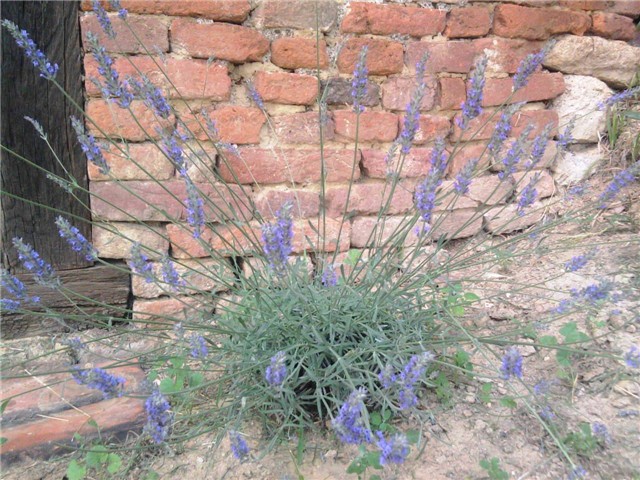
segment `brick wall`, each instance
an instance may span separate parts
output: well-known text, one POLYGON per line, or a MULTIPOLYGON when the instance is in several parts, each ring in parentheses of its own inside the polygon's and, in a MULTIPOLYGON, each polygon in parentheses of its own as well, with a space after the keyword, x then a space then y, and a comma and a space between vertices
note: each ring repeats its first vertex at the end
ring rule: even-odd
MULTIPOLYGON (((202 189, 224 202, 232 195, 251 195, 261 215, 267 218, 288 198, 297 202, 295 254, 308 248, 304 232, 313 236, 307 221, 320 215, 320 168, 316 68, 318 60, 329 111, 325 134, 327 172, 328 250, 362 248, 375 222, 385 176, 384 156, 398 133, 412 92, 415 63, 428 52, 426 93, 422 105, 419 135, 401 173, 401 184, 390 204, 391 226, 412 208, 412 190, 428 169, 429 148, 436 137, 444 135, 451 147, 461 133, 454 123, 466 94, 466 80, 477 56, 485 52, 490 60, 483 104, 488 113, 510 96, 515 69, 525 56, 540 49, 551 36, 560 39, 549 61, 511 101, 528 102, 514 120, 514 136, 532 123, 534 135, 550 122, 555 136, 564 120, 561 105, 569 84, 585 85, 582 75, 596 80, 605 93, 623 86, 640 66, 640 43, 634 23, 640 15, 640 0, 515 0, 508 2, 473 0, 348 2, 343 0, 201 0, 197 1, 123 0, 132 29, 168 74, 168 79, 158 74, 154 63, 136 37, 114 15, 112 19, 119 37, 115 43, 103 35, 92 12, 83 12, 81 20, 83 35, 94 31, 115 59, 116 68, 124 75, 142 70, 171 97, 177 116, 199 131, 190 112, 205 109, 217 123, 222 141, 238 144, 242 158, 231 155, 222 163, 211 144, 203 143, 209 154, 203 161, 226 181, 238 180, 249 188, 216 194, 205 174, 194 177, 202 189), (350 208, 354 215, 343 229, 340 243, 335 242, 354 158, 355 116, 350 107, 351 75, 362 46, 368 46, 369 90, 364 102, 368 108, 360 117, 359 148, 350 208), (244 80, 251 80, 264 101, 273 129, 249 97, 244 80), (316 24, 321 32, 316 43, 316 24)), ((128 194, 90 165, 91 191, 104 200, 93 199, 94 220, 104 223, 104 229, 94 228, 94 242, 105 258, 125 258, 129 245, 113 234, 114 229, 177 258, 206 257, 206 249, 149 205, 165 210, 179 221, 186 221, 184 207, 176 198, 184 198, 184 188, 173 167, 146 138, 128 113, 105 103, 96 87, 87 79, 87 111, 100 127, 90 129, 98 138, 102 132, 129 140, 130 155, 164 184, 160 188, 139 168, 115 154, 108 155, 115 176, 127 184, 128 194), (128 213, 154 227, 151 231, 131 222, 128 213)), ((506 192, 490 197, 498 182, 497 165, 472 184, 471 190, 439 228, 449 235, 468 223, 457 235, 470 236, 482 229, 501 230, 491 220, 467 222, 480 207, 489 209, 507 197, 506 192)), ((234 238, 234 229, 242 228, 259 236, 258 224, 247 209, 245 225, 214 224, 202 237, 222 252, 234 238)), ((491 130, 485 128, 463 149, 450 166, 449 178, 483 149, 491 130)), ((543 161, 540 199, 553 195, 554 179, 543 161)), ((155 133, 155 123, 143 105, 133 105, 144 128, 155 133)), ((134 283, 134 295, 149 299, 163 293, 134 283)), ((85 58, 86 77, 97 76, 97 67, 89 54, 85 58)), ((136 306, 153 312, 160 305, 146 299, 136 306)), ((518 229, 540 218, 534 214, 518 221, 518 229)), ((595 141, 578 139, 578 150, 595 141)), ((215 290, 218 286, 204 282, 200 287, 215 290)), ((556 143, 551 140, 548 150, 552 158, 556 143)), ((165 127, 176 123, 172 116, 165 127)))

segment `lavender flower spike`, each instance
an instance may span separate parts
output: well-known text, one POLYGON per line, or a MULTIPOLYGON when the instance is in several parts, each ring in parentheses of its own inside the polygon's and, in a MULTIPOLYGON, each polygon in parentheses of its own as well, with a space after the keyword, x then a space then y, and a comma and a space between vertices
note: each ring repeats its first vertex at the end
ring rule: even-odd
POLYGON ((468 161, 462 169, 457 175, 453 185, 454 190, 457 194, 462 195, 468 193, 472 178, 479 161, 480 160, 476 158, 468 161))
POLYGON ((598 103, 598 109, 602 110, 606 107, 610 107, 618 103, 628 100, 637 95, 640 95, 640 86, 635 86, 637 87, 630 88, 613 95, 603 102, 598 103))
POLYGON ((3 293, 3 298, 0 299, 0 309, 9 312, 14 312, 18 310, 23 303, 37 303, 41 300, 38 296, 29 297, 27 294, 27 290, 24 284, 17 278, 4 269, 0 269, 0 284, 4 290, 3 293), (15 298, 7 298, 7 293, 13 297, 15 298))
POLYGON ((35 43, 29 36, 27 30, 20 30, 16 24, 4 18, 0 24, 7 29, 16 42, 17 46, 21 48, 25 51, 25 55, 31 62, 34 67, 39 70, 40 76, 48 80, 53 80, 58 70, 58 65, 49 61, 46 57, 43 52, 38 49, 35 43))
POLYGON ((376 435, 379 439, 376 443, 381 452, 380 459, 380 464, 384 466, 389 463, 393 463, 400 464, 404 462, 409 453, 409 446, 408 441, 405 435, 398 433, 394 435, 388 440, 385 439, 383 433, 377 430, 376 435))
POLYGON ((256 89, 253 83, 249 80, 245 80, 245 84, 249 93, 249 96, 256 105, 261 111, 265 109, 264 103, 262 98, 256 89))
POLYGON ((516 347, 510 347, 502 358, 501 372, 504 380, 508 380, 512 376, 519 378, 522 378, 522 362, 523 364, 522 355, 516 347))
POLYGON ((131 76, 127 78, 127 84, 130 85, 134 95, 143 101, 146 106, 151 109, 161 118, 168 119, 172 112, 172 108, 160 89, 154 85, 152 83, 146 75, 141 75, 141 80, 139 81, 131 76))
POLYGON ((404 117, 403 126, 398 143, 401 145, 401 154, 408 154, 412 145, 419 127, 420 109, 426 86, 424 76, 427 57, 425 55, 416 66, 416 74, 417 86, 407 107, 407 111, 404 117))
POLYGON ((510 178, 516 170, 516 166, 522 159, 525 152, 524 150, 527 139, 533 128, 533 125, 528 125, 520 135, 517 140, 513 141, 502 161, 503 170, 497 174, 500 179, 510 178))
POLYGON ((519 198, 516 211, 519 216, 525 216, 525 209, 531 206, 534 202, 537 197, 538 193, 535 187, 538 182, 540 178, 541 174, 538 172, 533 176, 529 182, 522 191, 519 198))
POLYGON ((55 222, 59 229, 60 236, 66 240, 71 246, 72 250, 82 254, 87 261, 93 261, 97 259, 98 253, 91 243, 84 237, 76 227, 71 225, 67 220, 60 216, 58 216, 55 222))
POLYGON ((110 3, 112 8, 116 10, 118 10, 118 16, 123 20, 127 19, 128 12, 126 9, 121 6, 121 4, 120 0, 111 0, 110 3))
POLYGON ((519 103, 513 104, 505 108, 501 115, 499 120, 497 123, 487 147, 492 156, 496 158, 499 156, 502 146, 508 137, 512 130, 511 121, 513 116, 525 103, 519 103))
POLYGON ((187 209, 187 222, 193 230, 192 234, 195 239, 197 239, 201 237, 203 229, 205 225, 204 202, 195 185, 188 177, 185 177, 185 181, 187 189, 187 198, 185 202, 187 209))
POLYGON ((88 160, 99 168, 101 174, 106 175, 109 173, 110 169, 100 147, 98 145, 93 135, 86 133, 83 123, 75 117, 71 116, 71 123, 80 144, 82 150, 85 154, 88 160))
POLYGON ((431 167, 424 181, 419 184, 416 188, 414 196, 414 203, 422 219, 425 224, 423 230, 428 230, 436 200, 436 190, 440 185, 447 166, 444 140, 438 137, 432 152, 431 163, 431 167))
POLYGON ((275 387, 280 387, 284 381, 287 374, 287 370, 285 362, 286 358, 286 354, 282 351, 278 351, 275 356, 271 357, 270 364, 265 371, 265 378, 270 386, 275 387))
POLYGON ((174 263, 165 255, 162 259, 161 266, 161 270, 162 280, 168 284, 174 290, 178 290, 178 288, 185 285, 185 281, 178 272, 175 267, 174 263))
POLYGON ((174 417, 170 410, 170 404, 165 396, 156 389, 145 401, 145 408, 147 415, 147 421, 144 428, 145 432, 150 435, 156 445, 164 442, 169 433, 170 428, 174 417))
POLYGON ((119 397, 123 394, 122 389, 125 383, 125 379, 123 377, 115 376, 100 368, 94 368, 87 370, 77 367, 72 371, 72 376, 78 384, 84 385, 90 388, 96 389, 102 392, 105 399, 119 397))
POLYGON ((262 225, 262 232, 263 250, 271 268, 277 274, 282 276, 285 272, 287 263, 287 259, 292 250, 293 224, 291 217, 291 204, 286 204, 276 212, 276 222, 268 224, 262 225))
POLYGON ((616 174, 610 184, 606 188, 599 198, 599 208, 603 209, 607 208, 611 201, 615 199, 622 189, 633 183, 640 174, 640 161, 638 161, 626 169, 616 174))
POLYGON ((200 335, 194 334, 189 338, 189 342, 191 347, 190 356, 193 358, 202 360, 206 358, 208 354, 208 350, 207 345, 205 338, 200 335))
POLYGON ((231 449, 234 456, 241 461, 245 459, 249 454, 249 448, 246 442, 238 432, 230 430, 228 434, 230 439, 231 449))
POLYGON ((48 287, 55 288, 60 285, 60 281, 51 265, 45 262, 30 244, 23 243, 22 238, 16 237, 11 240, 18 253, 18 258, 22 263, 23 267, 32 273, 37 283, 48 287))
POLYGON ((625 353, 624 357, 626 365, 631 368, 640 368, 640 348, 636 345, 632 345, 629 350, 625 353))
POLYGON ((363 410, 367 410, 363 402, 367 396, 367 390, 363 387, 352 392, 345 403, 341 407, 337 416, 332 420, 331 425, 339 439, 345 443, 354 444, 358 445, 364 442, 371 443, 371 432, 366 426, 363 410))
POLYGON ((353 100, 353 110, 357 113, 364 111, 364 106, 361 104, 367 91, 367 85, 368 69, 366 65, 367 54, 368 52, 368 47, 364 46, 360 52, 358 60, 353 75, 351 95, 353 100))
POLYGON ((142 251, 141 243, 135 242, 132 246, 130 253, 131 259, 128 263, 133 272, 144 277, 147 283, 151 283, 155 280, 152 265, 149 261, 149 259, 142 251))
POLYGON ((98 65, 98 71, 105 81, 104 85, 96 79, 91 79, 100 89, 105 99, 114 101, 122 108, 128 108, 133 100, 133 94, 129 91, 127 83, 120 81, 119 74, 113 67, 113 59, 109 56, 104 47, 100 45, 96 36, 89 31, 87 38, 93 55, 98 65))
POLYGON ((92 6, 93 10, 97 17, 98 22, 103 30, 110 38, 115 39, 116 35, 111 22, 106 11, 101 4, 99 0, 92 0, 92 6))
POLYGON ((545 45, 543 49, 536 53, 528 55, 520 64, 513 78, 513 90, 516 91, 527 85, 530 77, 541 64, 548 53, 555 44, 555 40, 551 40, 545 45))
POLYGON ((398 398, 401 410, 405 410, 415 405, 418 399, 415 393, 415 385, 424 374, 428 365, 435 357, 432 353, 427 351, 419 355, 414 355, 405 366, 402 372, 398 375, 396 380, 400 386, 400 390, 398 398))
POLYGON ((469 121, 479 116, 482 111, 482 107, 483 91, 485 83, 485 75, 487 63, 487 57, 483 55, 476 63, 475 68, 469 83, 466 101, 462 105, 462 115, 457 122, 458 126, 463 130, 468 127, 469 121))

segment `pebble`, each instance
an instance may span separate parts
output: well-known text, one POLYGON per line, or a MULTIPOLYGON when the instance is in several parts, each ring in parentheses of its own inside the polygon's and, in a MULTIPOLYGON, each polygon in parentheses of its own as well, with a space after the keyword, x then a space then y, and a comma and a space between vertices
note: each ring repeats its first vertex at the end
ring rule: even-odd
POLYGON ((634 325, 630 325, 626 327, 626 332, 631 333, 635 333, 637 331, 637 327, 634 325))
POLYGON ((525 345, 527 346, 522 346, 519 348, 520 352, 523 357, 528 357, 535 354, 537 352, 534 346, 530 345, 525 345))
POLYGON ((467 417, 471 417, 473 414, 473 413, 470 409, 466 409, 462 411, 463 416, 469 418, 467 417))
POLYGON ((476 400, 475 395, 468 395, 466 396, 465 396, 464 400, 466 403, 470 403, 472 404, 476 402, 476 400))
POLYGON ((474 428, 478 430, 482 430, 486 428, 487 427, 487 423, 480 419, 477 419, 475 423, 474 428))

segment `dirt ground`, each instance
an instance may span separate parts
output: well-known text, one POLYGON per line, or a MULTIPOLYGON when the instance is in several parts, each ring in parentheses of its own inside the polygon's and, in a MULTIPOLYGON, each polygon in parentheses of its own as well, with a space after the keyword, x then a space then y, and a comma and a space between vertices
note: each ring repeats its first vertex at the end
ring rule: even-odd
MULTIPOLYGON (((451 402, 445 406, 429 390, 420 399, 419 408, 431 412, 431 420, 420 427, 412 417, 398 420, 398 428, 422 428, 421 454, 414 449, 405 464, 378 472, 386 480, 400 479, 433 480, 491 478, 478 464, 483 459, 498 458, 502 469, 513 479, 567 479, 570 468, 556 445, 535 415, 520 400, 516 409, 505 408, 498 400, 504 393, 517 397, 542 379, 551 383, 547 399, 555 414, 554 423, 564 432, 577 429, 580 422, 601 422, 607 426, 612 440, 603 448, 599 447, 586 458, 579 458, 579 463, 592 479, 640 479, 640 375, 613 358, 586 356, 572 363, 569 378, 557 379, 557 365, 550 350, 538 350, 532 346, 522 348, 524 359, 524 382, 506 382, 497 377, 490 379, 467 378, 453 385, 451 402), (481 395, 483 382, 493 384, 493 396, 488 402, 481 395)), ((607 242, 584 269, 576 273, 564 273, 544 285, 555 290, 584 286, 604 277, 614 280, 631 293, 613 309, 601 310, 591 330, 602 350, 618 355, 640 341, 640 256, 638 235, 640 231, 640 189, 636 189, 624 206, 599 216, 587 232, 564 227, 552 233, 574 241, 571 249, 525 262, 510 260, 485 275, 472 289, 492 291, 494 278, 514 283, 534 283, 550 277, 550 272, 558 271, 565 261, 598 243, 607 242)), ((295 440, 261 458, 254 458, 241 464, 232 456, 226 443, 215 449, 212 438, 198 438, 187 444, 181 453, 167 450, 163 454, 141 460, 126 478, 145 479, 152 469, 162 478, 253 480, 331 480, 357 478, 344 472, 357 453, 355 449, 342 447, 329 435, 307 437, 304 461, 298 466, 295 460, 295 440)), ((478 333, 502 332, 515 319, 531 324, 550 308, 549 299, 535 299, 526 293, 497 297, 469 314, 464 321, 478 333)), ((5 479, 62 479, 69 459, 18 464, 2 474, 5 479)), ((488 361, 482 352, 470 349, 471 359, 481 369, 488 361)), ((247 431, 253 452, 259 451, 259 434, 247 431)), ((581 329, 588 330, 585 315, 577 315, 575 319, 581 329)), ((497 360, 493 359, 492 369, 497 370, 497 360)))

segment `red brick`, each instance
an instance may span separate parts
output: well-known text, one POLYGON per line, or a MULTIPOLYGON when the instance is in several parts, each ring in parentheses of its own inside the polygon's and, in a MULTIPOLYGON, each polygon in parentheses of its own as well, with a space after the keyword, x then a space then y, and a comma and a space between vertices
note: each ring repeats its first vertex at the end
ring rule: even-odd
MULTIPOLYGON (((237 181, 242 184, 250 184, 255 183, 262 184, 289 183, 293 182, 302 184, 318 182, 321 177, 320 171, 321 161, 319 149, 306 150, 280 149, 276 150, 255 148, 244 148, 240 150, 241 158, 231 155, 227 157, 227 163, 220 166, 220 175, 227 182, 237 181)), ((330 182, 349 181, 351 177, 354 159, 354 153, 347 149, 325 149, 324 153, 326 173, 326 180, 330 182)), ((360 173, 358 166, 360 159, 358 154, 354 174, 354 180, 358 178, 360 173)))
POLYGON ((434 208, 434 212, 448 212, 455 209, 468 208, 475 208, 478 206, 478 202, 472 199, 467 195, 460 195, 455 192, 454 187, 454 180, 444 180, 439 188, 438 187, 437 196, 438 200, 434 208))
MULTIPOLYGON (((214 110, 209 110, 207 113, 215 123, 221 141, 237 144, 246 144, 259 143, 260 139, 260 132, 266 120, 265 116, 259 108, 238 106, 221 106, 214 110)), ((210 134, 203 129, 204 123, 203 119, 197 120, 185 105, 179 105, 176 109, 179 116, 191 133, 199 140, 206 140, 210 139, 210 134)), ((200 114, 199 109, 195 109, 197 114, 200 114)))
POLYGON ((491 20, 489 10, 484 7, 468 7, 466 8, 455 8, 450 11, 446 29, 444 35, 450 38, 459 38, 480 37, 488 34, 491 26, 491 20))
POLYGON ((135 299, 133 306, 133 320, 137 328, 147 329, 158 329, 166 331, 167 327, 172 329, 176 323, 188 320, 192 316, 202 312, 204 308, 212 306, 208 303, 211 300, 203 296, 193 295, 191 296, 177 296, 170 298, 160 298, 148 300, 144 299, 135 299))
POLYGON ((496 175, 484 175, 473 178, 467 196, 483 205, 493 205, 506 202, 513 192, 513 184, 507 179, 502 180, 496 175))
MULTIPOLYGON (((358 141, 363 142, 390 142, 396 138, 398 131, 398 118, 396 114, 385 112, 364 112, 359 115, 358 137, 358 141)), ((350 140, 356 140, 356 121, 357 115, 354 111, 338 110, 334 112, 335 128, 336 134, 350 140)))
POLYGON ((503 104, 505 102, 510 103, 523 102, 532 102, 551 99, 561 95, 565 90, 565 85, 562 73, 541 73, 531 75, 526 86, 520 89, 512 95, 513 83, 512 78, 487 78, 483 92, 482 106, 494 106, 503 104))
POLYGON ((397 5, 381 5, 370 3, 352 2, 349 6, 350 10, 343 20, 341 27, 342 32, 353 33, 383 35, 399 34, 420 37, 440 34, 445 26, 446 12, 442 10, 431 9, 416 7, 408 7, 397 5))
POLYGON ((131 111, 118 107, 115 103, 99 99, 89 100, 86 106, 86 114, 95 124, 89 122, 87 126, 90 133, 97 137, 114 137, 132 141, 143 141, 151 138, 155 139, 161 137, 156 127, 168 128, 174 123, 174 117, 158 122, 152 110, 146 107, 142 101, 134 101, 130 106, 131 111))
POLYGON ((640 15, 640 0, 558 0, 561 6, 573 9, 582 10, 598 10, 629 16, 633 18, 638 18, 640 15))
MULTIPOLYGON (((152 82, 171 98, 209 98, 215 101, 224 101, 230 99, 231 81, 226 66, 219 63, 210 63, 204 60, 182 59, 167 57, 165 63, 159 58, 153 58, 146 56, 114 57, 114 68, 123 79, 130 75, 139 78, 138 72, 146 75, 152 82), (178 89, 173 88, 171 84, 178 89)), ((97 86, 91 81, 92 77, 102 80, 97 70, 97 63, 91 56, 85 56, 86 88, 89 95, 100 95, 101 93, 97 86)))
POLYGON ((452 78, 444 77, 440 79, 440 89, 439 106, 441 110, 459 109, 466 98, 466 88, 464 80, 460 78, 452 78))
POLYGON ((416 63, 427 53, 429 56, 426 65, 426 71, 434 73, 444 72, 459 73, 468 73, 473 65, 474 60, 478 53, 474 43, 467 41, 450 41, 446 42, 418 42, 410 43, 407 48, 407 67, 414 68, 416 63))
POLYGON ((212 57, 222 60, 227 60, 233 63, 242 63, 250 61, 260 61, 269 49, 269 41, 259 32, 247 27, 220 23, 202 24, 190 19, 176 19, 171 26, 171 33, 172 49, 179 48, 185 49, 189 55, 199 58, 208 58, 212 57))
POLYGON ((92 242, 94 246, 99 252, 101 258, 111 258, 122 259, 131 257, 131 249, 134 243, 137 242, 145 246, 145 254, 151 259, 158 259, 168 253, 169 246, 164 226, 150 226, 145 224, 141 224, 125 222, 116 222, 102 223, 94 222, 92 230, 92 242))
MULTIPOLYGON (((279 142, 291 144, 320 144, 320 125, 318 112, 304 112, 270 117, 279 142)), ((323 127, 323 137, 324 141, 331 140, 335 137, 333 118, 329 114, 327 121, 323 127)))
MULTIPOLYGON (((416 89, 416 79, 413 77, 394 77, 386 80, 382 86, 382 104, 385 109, 394 110, 407 110, 407 106, 411 101, 413 94, 416 89)), ((437 89, 437 79, 433 76, 426 76, 425 79, 426 86, 421 104, 420 105, 420 110, 430 110, 434 106, 437 89)))
POLYGON ((36 456, 47 457, 60 452, 67 452, 73 444, 73 438, 76 433, 80 434, 87 440, 100 436, 103 437, 118 434, 122 436, 129 431, 139 431, 145 421, 145 415, 144 398, 123 397, 98 402, 78 409, 70 409, 57 413, 54 418, 46 418, 8 428, 3 428, 3 437, 8 438, 1 448, 3 462, 11 462, 25 455, 31 458, 36 456), (99 426, 99 430, 92 426, 91 419, 99 426))
POLYGON ((351 38, 346 41, 339 54, 337 63, 339 71, 342 73, 352 74, 356 66, 361 51, 363 47, 367 46, 368 48, 366 63, 370 75, 388 75, 401 72, 403 68, 403 47, 401 43, 389 40, 366 38, 351 38))
POLYGON ((318 44, 315 39, 307 38, 294 38, 280 38, 273 41, 271 47, 271 62, 279 67, 289 69, 297 69, 301 68, 312 69, 316 68, 325 69, 328 67, 328 57, 326 47, 326 43, 321 39, 318 44))
POLYGON ((254 81, 254 86, 264 101, 278 103, 300 105, 310 105, 316 102, 318 91, 318 82, 315 77, 308 75, 302 75, 287 73, 261 71, 256 74, 254 81))
MULTIPOLYGON (((251 9, 251 7, 248 0, 184 0, 177 2, 173 0, 122 0, 121 5, 130 13, 158 15, 201 17, 223 22, 236 23, 242 23, 247 17, 251 9)), ((85 11, 92 10, 92 2, 88 0, 83 0, 81 7, 85 11)), ((101 1, 102 5, 109 10, 114 10, 108 1, 101 1)))
POLYGON ((115 40, 107 36, 101 28, 95 15, 89 14, 82 16, 80 20, 84 48, 88 51, 90 46, 86 36, 90 31, 97 37, 99 42, 108 52, 141 54, 147 51, 159 50, 163 52, 169 51, 168 27, 165 21, 156 17, 130 15, 127 20, 127 25, 114 14, 109 15, 114 30, 117 36, 115 40))
POLYGON ((255 195, 255 202, 256 208, 260 215, 264 219, 273 219, 276 213, 284 204, 289 203, 293 206, 291 213, 294 218, 304 218, 317 217, 319 213, 320 203, 320 198, 318 192, 314 191, 295 189, 270 189, 261 191, 255 195))
MULTIPOLYGON (((428 173, 430 165, 430 161, 431 149, 425 148, 412 148, 403 160, 399 174, 400 178, 413 178, 422 176, 428 173)), ((366 177, 370 178, 387 179, 387 172, 390 167, 385 160, 388 152, 371 149, 363 149, 362 152, 364 173, 366 177)), ((395 171, 401 166, 397 165, 398 160, 397 156, 392 167, 395 171)))
POLYGON ((485 154, 486 148, 486 143, 477 143, 477 144, 466 142, 457 147, 454 154, 451 155, 453 149, 450 147, 448 151, 450 155, 448 165, 447 173, 450 178, 452 178, 456 176, 468 162, 474 159, 480 159, 477 166, 475 175, 477 175, 489 166, 489 160, 487 154, 485 154))
POLYGON ((582 35, 589 29, 591 22, 589 15, 580 12, 549 9, 532 8, 508 4, 500 4, 494 11, 494 23, 493 30, 496 35, 509 38, 523 38, 533 40, 545 40, 553 35, 563 33, 571 33, 577 35, 582 35))
MULTIPOLYGON (((92 210, 95 216, 104 219, 114 221, 173 221, 187 218, 186 208, 182 201, 187 198, 185 183, 179 179, 160 183, 152 181, 104 182, 95 182, 90 184, 90 189, 92 196, 92 210)), ((248 215, 248 200, 239 187, 233 186, 212 185, 208 184, 196 184, 205 200, 205 214, 208 221, 221 221, 231 218, 248 215)))
POLYGON ((594 12, 592 16, 592 26, 590 30, 590 33, 603 37, 616 40, 631 40, 635 37, 636 29, 632 19, 624 16, 611 13, 594 12))
POLYGON ((113 179, 126 180, 148 180, 152 179, 161 180, 166 180, 172 177, 174 173, 174 167, 166 158, 162 151, 153 143, 133 143, 121 147, 123 151, 118 150, 117 145, 112 145, 110 151, 104 151, 104 156, 110 168, 110 175, 101 174, 98 166, 87 161, 88 174, 91 181, 100 181, 113 179))
MULTIPOLYGON (((432 141, 439 137, 445 137, 449 134, 451 126, 449 118, 433 115, 419 115, 419 128, 415 136, 413 144, 422 145, 432 141)), ((402 129, 403 120, 402 116, 399 120, 399 128, 402 129)))
POLYGON ((544 47, 544 42, 536 42, 519 39, 506 39, 494 37, 474 40, 474 45, 478 54, 485 53, 489 59, 488 72, 498 72, 515 73, 519 65, 529 54, 536 53, 544 47))
MULTIPOLYGON (((529 138, 532 138, 541 133, 545 126, 550 123, 552 124, 552 131, 551 136, 556 136, 559 118, 557 112, 550 110, 528 110, 516 113, 513 117, 511 123, 513 128, 510 135, 517 136, 530 124, 534 126, 529 138)), ((465 131, 462 137, 463 140, 467 140, 473 136, 475 140, 485 140, 490 139, 500 115, 496 115, 491 121, 487 121, 493 112, 485 111, 469 123, 469 127, 465 131)), ((454 131, 453 135, 454 139, 458 138, 461 131, 454 120, 454 131)), ((456 117, 460 117, 459 113, 456 117)))
MULTIPOLYGON (((341 218, 344 213, 345 205, 349 197, 347 213, 355 213, 360 215, 377 214, 384 205, 388 202, 391 185, 382 183, 353 184, 349 193, 349 186, 339 186, 329 187, 326 191, 326 207, 328 216, 334 218, 341 218)), ((413 185, 398 184, 395 188, 393 197, 385 211, 387 215, 399 214, 407 212, 413 207, 413 185)))
POLYGON ((522 230, 541 221, 545 210, 543 206, 537 202, 527 209, 527 213, 523 216, 519 216, 517 212, 517 205, 509 205, 496 207, 484 213, 484 229, 495 235, 499 235, 519 230, 522 230))
POLYGON ((338 9, 338 5, 332 0, 263 0, 261 7, 258 8, 256 16, 261 19, 265 28, 283 28, 306 29, 315 30, 317 26, 320 31, 329 31, 335 24, 337 19, 338 9), (316 19, 316 11, 318 15, 316 19))
POLYGON ((261 233, 260 229, 254 226, 247 225, 231 224, 226 225, 220 224, 205 228, 201 234, 200 239, 195 239, 192 234, 188 225, 168 224, 167 230, 172 247, 173 256, 180 259, 209 257, 211 248, 220 256, 233 256, 247 254, 256 254, 261 251, 260 243, 261 233))
POLYGON ((322 251, 326 252, 345 251, 349 249, 351 237, 351 225, 347 222, 342 223, 342 221, 329 218, 324 219, 312 220, 298 220, 294 222, 294 235, 292 241, 292 253, 301 253, 307 251, 322 251), (323 232, 323 225, 326 227, 319 239, 318 232, 323 232))

